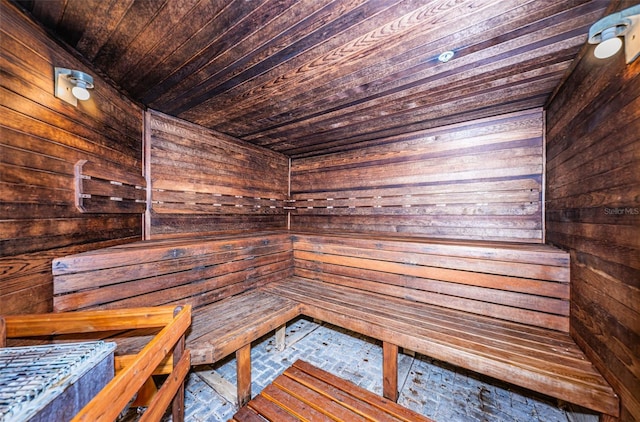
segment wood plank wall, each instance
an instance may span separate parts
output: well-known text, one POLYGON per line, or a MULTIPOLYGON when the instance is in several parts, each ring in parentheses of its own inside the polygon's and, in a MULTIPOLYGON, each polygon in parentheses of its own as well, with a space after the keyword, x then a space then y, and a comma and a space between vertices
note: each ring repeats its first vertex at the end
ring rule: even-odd
POLYGON ((74 201, 74 165, 81 159, 116 165, 122 170, 140 175, 142 171, 142 109, 122 95, 33 23, 13 5, 3 0, 0 5, 0 299, 0 314, 8 314, 51 311, 52 302, 51 259, 55 257, 140 239, 142 231, 142 214, 81 214, 74 201), (90 73, 96 82, 91 99, 74 107, 54 97, 54 66, 73 68, 90 73))
POLYGON ((407 134, 380 140, 378 145, 354 151, 293 160, 291 171, 291 228, 295 230, 314 229, 333 229, 363 232, 391 232, 418 236, 542 243, 543 112, 539 108, 407 134))
POLYGON ((200 235, 242 230, 252 230, 287 229, 287 218, 284 206, 288 195, 289 161, 286 156, 252 145, 222 134, 155 111, 149 111, 147 115, 147 131, 146 138, 149 164, 147 168, 148 178, 151 182, 151 209, 146 238, 176 237, 194 234, 200 235))
POLYGON ((546 217, 547 241, 571 251, 571 333, 621 397, 623 421, 640 420, 640 353, 640 60, 625 66, 623 51, 610 60, 598 60, 593 57, 592 48, 588 50, 547 108, 547 212, 546 217))

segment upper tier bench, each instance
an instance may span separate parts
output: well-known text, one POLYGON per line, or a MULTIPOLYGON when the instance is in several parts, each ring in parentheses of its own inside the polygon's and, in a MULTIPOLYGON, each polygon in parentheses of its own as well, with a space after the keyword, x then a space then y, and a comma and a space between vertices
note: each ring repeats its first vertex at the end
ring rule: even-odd
MULTIPOLYGON (((384 341, 384 390, 386 398, 397 399, 397 347, 416 351, 441 360, 613 416, 618 416, 618 397, 569 336, 569 254, 549 246, 490 242, 452 241, 365 235, 267 232, 208 238, 139 242, 54 260, 54 309, 59 310, 187 303, 194 307, 192 331, 187 335, 187 347, 192 350, 194 364, 213 362, 235 351, 238 357, 238 393, 241 404, 250 396, 250 377, 248 352, 251 342, 302 313, 384 341)), ((134 348, 137 340, 129 338, 119 342, 126 349, 134 348)))

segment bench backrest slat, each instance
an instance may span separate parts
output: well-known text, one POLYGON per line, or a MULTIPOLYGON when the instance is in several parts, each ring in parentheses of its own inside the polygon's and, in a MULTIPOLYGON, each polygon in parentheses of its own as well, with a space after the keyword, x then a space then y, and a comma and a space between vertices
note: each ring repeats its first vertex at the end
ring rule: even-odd
POLYGON ((293 236, 294 262, 294 275, 391 296, 562 331, 569 331, 569 255, 553 247, 542 245, 515 245, 498 242, 460 242, 448 241, 441 243, 411 239, 298 233, 293 236))
POLYGON ((189 304, 196 308, 282 278, 292 275, 292 247, 289 234, 280 232, 270 232, 239 235, 235 237, 224 236, 186 240, 182 239, 139 242, 65 257, 54 260, 54 310, 59 311, 86 309, 117 308, 135 306, 156 306, 168 304, 189 304))

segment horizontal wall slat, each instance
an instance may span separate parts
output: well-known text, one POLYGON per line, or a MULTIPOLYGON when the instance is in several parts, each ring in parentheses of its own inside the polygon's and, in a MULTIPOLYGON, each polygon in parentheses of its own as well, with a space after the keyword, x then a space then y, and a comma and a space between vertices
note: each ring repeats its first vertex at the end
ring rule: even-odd
POLYGON ((110 196, 124 198, 134 200, 145 200, 146 196, 145 190, 129 185, 117 185, 105 180, 102 181, 94 179, 84 179, 82 182, 82 192, 86 194, 100 196, 110 196))
POLYGON ((302 201, 317 198, 321 195, 327 198, 338 199, 365 198, 381 196, 397 196, 402 197, 407 195, 416 196, 423 196, 452 193, 475 192, 482 192, 487 190, 495 192, 529 190, 535 191, 539 189, 541 183, 535 178, 518 178, 520 179, 508 180, 460 181, 456 183, 446 184, 448 183, 416 184, 411 186, 411 191, 407 193, 407 188, 403 187, 377 187, 370 189, 356 189, 348 190, 344 189, 336 190, 319 190, 319 192, 310 191, 302 192, 296 192, 296 199, 302 201))
POLYGON ((499 219, 494 216, 490 227, 478 227, 477 219, 473 219, 470 223, 460 222, 457 217, 450 216, 450 227, 439 217, 436 221, 431 215, 426 217, 413 215, 401 216, 376 215, 362 216, 341 215, 333 216, 312 215, 291 215, 292 228, 297 229, 311 228, 315 230, 325 230, 333 232, 347 231, 373 234, 378 233, 382 234, 440 238, 445 239, 480 239, 489 241, 538 242, 542 236, 542 229, 522 229, 514 228, 516 216, 510 214, 505 220, 501 228, 499 219))

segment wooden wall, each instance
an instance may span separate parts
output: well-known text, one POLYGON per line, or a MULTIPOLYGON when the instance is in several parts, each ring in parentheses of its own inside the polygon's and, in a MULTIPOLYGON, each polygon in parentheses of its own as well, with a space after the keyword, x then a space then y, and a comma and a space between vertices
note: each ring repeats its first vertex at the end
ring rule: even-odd
POLYGON ((549 105, 547 112, 547 205, 546 224, 548 241, 571 251, 571 328, 573 336, 621 396, 623 421, 640 420, 640 246, 640 60, 625 66, 622 52, 610 60, 596 60, 589 49, 549 105))
POLYGON ((429 237, 538 242, 542 241, 543 112, 540 108, 527 111, 502 115, 383 139, 375 146, 355 151, 293 160, 291 172, 291 197, 294 201, 291 220, 292 229, 334 229, 363 232, 390 232, 429 237))
POLYGON ((140 175, 142 171, 142 110, 112 87, 35 25, 11 4, 2 0, 0 7, 0 298, 0 314, 6 314, 50 311, 52 302, 51 261, 53 257, 140 239, 142 228, 142 214, 83 214, 76 208, 74 198, 74 166, 78 160, 87 159, 101 165, 117 165, 122 172, 140 175), (94 76, 95 84, 91 99, 74 107, 54 97, 54 65, 86 71, 94 76))
POLYGON ((242 230, 261 229, 287 229, 287 218, 284 207, 288 195, 289 161, 287 157, 185 121, 168 116, 158 112, 147 112, 145 141, 148 158, 147 172, 151 185, 151 209, 148 221, 147 238, 175 237, 193 234, 206 234, 242 230))

